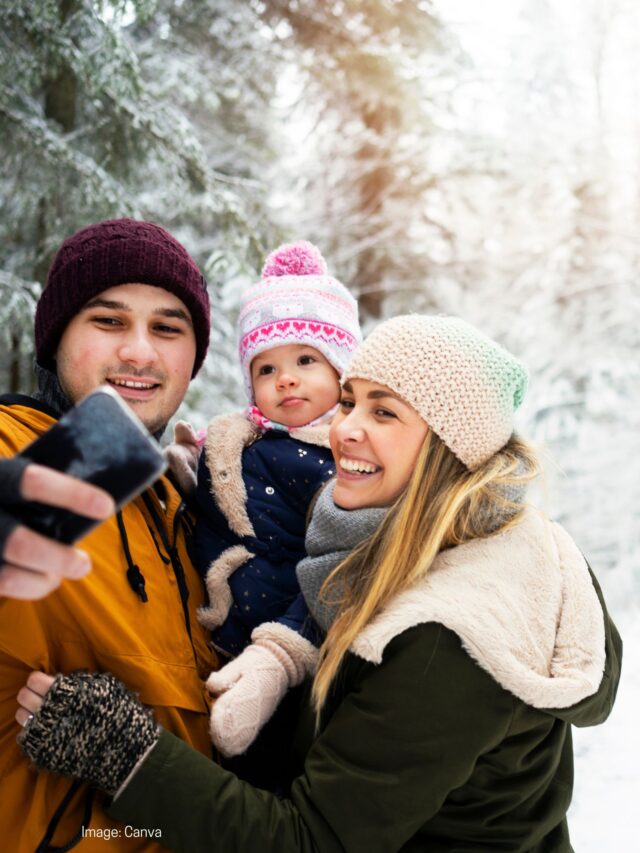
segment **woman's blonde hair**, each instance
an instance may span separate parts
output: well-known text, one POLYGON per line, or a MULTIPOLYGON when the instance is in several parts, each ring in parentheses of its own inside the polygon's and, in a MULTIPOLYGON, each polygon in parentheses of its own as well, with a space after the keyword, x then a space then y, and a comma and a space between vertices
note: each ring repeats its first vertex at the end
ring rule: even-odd
POLYGON ((390 508, 379 528, 334 569, 323 585, 320 595, 340 608, 320 649, 319 664, 312 687, 312 699, 318 721, 333 681, 347 652, 358 634, 394 597, 426 574, 439 552, 450 547, 504 530, 517 522, 523 508, 522 499, 526 484, 538 474, 538 464, 533 449, 515 434, 505 446, 475 471, 470 472, 436 434, 429 429, 417 458, 414 470, 406 488, 390 508))

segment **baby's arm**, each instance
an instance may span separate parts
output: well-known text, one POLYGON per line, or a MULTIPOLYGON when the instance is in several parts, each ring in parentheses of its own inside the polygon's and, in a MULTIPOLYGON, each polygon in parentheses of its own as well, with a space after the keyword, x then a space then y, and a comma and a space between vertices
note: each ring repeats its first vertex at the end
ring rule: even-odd
MULTIPOLYGON (((318 655, 317 646, 320 640, 317 630, 308 631, 312 623, 303 595, 299 593, 283 614, 274 621, 263 623, 252 631, 250 645, 236 658, 209 678, 207 685, 215 700, 212 710, 210 730, 213 741, 222 754, 229 756, 241 754, 249 747, 263 726, 271 717, 288 690, 302 682, 305 676, 314 674, 318 655)), ((288 493, 302 524, 308 506, 317 489, 332 472, 330 452, 327 448, 300 445, 301 454, 295 478, 284 477, 279 486, 288 493)))
POLYGON ((315 670, 318 652, 314 644, 302 634, 281 622, 269 622, 258 626, 251 634, 252 642, 240 655, 217 672, 211 674, 207 682, 208 689, 216 698, 212 709, 210 729, 213 741, 222 754, 229 756, 244 753, 266 722, 270 719, 288 689, 298 685, 315 670))

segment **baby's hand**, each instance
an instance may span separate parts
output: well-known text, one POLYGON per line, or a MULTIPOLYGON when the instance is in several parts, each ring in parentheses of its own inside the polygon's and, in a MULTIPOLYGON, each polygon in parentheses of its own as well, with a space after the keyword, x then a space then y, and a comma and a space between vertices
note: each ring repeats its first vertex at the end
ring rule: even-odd
POLYGON ((191 425, 184 421, 179 421, 176 425, 174 431, 174 442, 163 451, 173 475, 184 495, 190 495, 195 491, 197 479, 197 469, 199 457, 206 438, 206 431, 196 432, 191 425))
POLYGON ((253 642, 237 658, 229 662, 220 671, 211 673, 206 683, 209 692, 215 697, 210 716, 210 731, 213 742, 224 756, 233 756, 245 752, 274 711, 289 687, 290 677, 283 660, 284 654, 272 643, 270 647, 253 642))
POLYGON ((54 677, 39 671, 34 671, 29 676, 27 680, 26 686, 19 691, 17 698, 20 707, 16 713, 15 718, 20 725, 24 727, 34 714, 38 712, 42 705, 44 698, 54 681, 54 677))
POLYGON ((174 433, 174 442, 179 445, 183 446, 195 453, 198 457, 202 447, 206 441, 206 429, 201 429, 196 432, 190 423, 184 421, 178 421, 175 426, 174 433))

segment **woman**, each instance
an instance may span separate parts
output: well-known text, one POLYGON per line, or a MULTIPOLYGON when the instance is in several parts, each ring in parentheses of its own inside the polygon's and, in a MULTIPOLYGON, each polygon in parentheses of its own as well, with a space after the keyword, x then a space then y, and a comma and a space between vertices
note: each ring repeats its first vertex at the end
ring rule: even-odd
POLYGON ((312 614, 326 632, 315 681, 295 739, 300 758, 287 800, 250 787, 157 727, 149 715, 111 676, 66 676, 55 679, 34 673, 20 695, 23 748, 38 766, 87 779, 114 797, 110 813, 124 823, 161 830, 163 844, 176 850, 279 851, 572 851, 565 818, 571 797, 573 768, 570 723, 587 726, 603 721, 611 709, 618 681, 621 643, 584 560, 565 531, 522 503, 524 487, 537 470, 531 450, 513 434, 513 416, 526 388, 526 372, 517 360, 468 324, 453 318, 410 315, 382 323, 358 349, 345 378, 340 412, 331 426, 331 444, 338 475, 317 500, 307 538, 308 558, 299 565, 299 580, 312 614))

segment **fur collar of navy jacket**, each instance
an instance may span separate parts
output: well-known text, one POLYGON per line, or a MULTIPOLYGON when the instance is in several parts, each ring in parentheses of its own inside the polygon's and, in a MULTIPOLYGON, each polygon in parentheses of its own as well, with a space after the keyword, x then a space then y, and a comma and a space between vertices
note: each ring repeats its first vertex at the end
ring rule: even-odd
MULTIPOLYGON (((262 436, 262 430, 239 413, 216 416, 208 425, 205 448, 207 466, 211 474, 213 496, 233 531, 239 536, 254 536, 255 532, 246 511, 247 497, 242 475, 242 450, 252 444, 262 436)), ((289 435, 296 440, 323 447, 329 447, 329 427, 326 423, 313 427, 303 427, 290 430, 289 435)))

